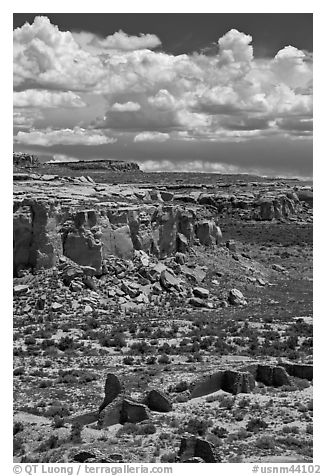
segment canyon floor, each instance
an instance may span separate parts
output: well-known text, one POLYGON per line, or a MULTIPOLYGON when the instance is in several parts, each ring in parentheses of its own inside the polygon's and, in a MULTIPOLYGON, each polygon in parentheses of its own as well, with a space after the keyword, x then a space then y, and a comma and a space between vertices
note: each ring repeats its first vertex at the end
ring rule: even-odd
POLYGON ((32 169, 15 169, 14 174, 14 306, 13 327, 14 363, 14 461, 19 462, 273 462, 310 462, 313 455, 313 414, 312 377, 313 327, 312 313, 313 299, 312 259, 313 245, 312 186, 307 182, 240 175, 198 174, 174 174, 85 170, 77 172, 43 165, 32 169), (104 409, 98 412, 106 393, 104 409))

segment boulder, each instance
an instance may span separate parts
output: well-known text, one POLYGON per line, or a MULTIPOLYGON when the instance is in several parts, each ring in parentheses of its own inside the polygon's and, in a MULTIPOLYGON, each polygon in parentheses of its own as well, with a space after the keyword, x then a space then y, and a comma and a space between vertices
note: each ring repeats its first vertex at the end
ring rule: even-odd
POLYGON ((127 422, 136 423, 149 419, 149 414, 146 406, 142 404, 134 402, 130 400, 124 399, 122 403, 120 423, 123 424, 127 422))
POLYGON ((194 289, 193 287, 193 292, 194 296, 198 297, 202 299, 207 299, 209 296, 209 290, 206 289, 201 287, 195 287, 194 289))
POLYGON ((18 285, 14 286, 13 291, 14 295, 20 295, 25 294, 29 291, 29 287, 27 285, 21 284, 23 285, 18 285))
POLYGON ((198 266, 193 267, 195 268, 190 268, 189 266, 185 265, 181 265, 181 272, 189 279, 198 284, 202 282, 205 278, 206 276, 206 272, 198 266))
POLYGON ((207 441, 201 438, 194 436, 189 436, 181 439, 178 455, 180 459, 180 463, 186 461, 192 458, 199 458, 203 459, 207 463, 216 463, 220 460, 214 453, 212 445, 207 441))
POLYGON ((176 277, 171 269, 166 269, 161 272, 160 279, 161 284, 165 289, 170 290, 173 288, 178 288, 180 285, 180 279, 176 277))
POLYGON ((230 290, 228 298, 228 302, 232 305, 246 305, 247 303, 242 293, 238 290, 234 288, 230 290))
POLYGON ((192 297, 187 300, 188 304, 194 307, 198 307, 200 308, 207 307, 207 301, 204 300, 197 297, 192 297))
POLYGON ((144 402, 148 407, 151 410, 159 412, 167 412, 172 411, 172 404, 170 400, 161 392, 157 390, 153 389, 147 395, 144 402))
POLYGON ((122 386, 119 379, 116 375, 112 373, 108 373, 106 379, 104 390, 105 395, 102 403, 99 408, 99 413, 116 398, 122 391, 122 386))

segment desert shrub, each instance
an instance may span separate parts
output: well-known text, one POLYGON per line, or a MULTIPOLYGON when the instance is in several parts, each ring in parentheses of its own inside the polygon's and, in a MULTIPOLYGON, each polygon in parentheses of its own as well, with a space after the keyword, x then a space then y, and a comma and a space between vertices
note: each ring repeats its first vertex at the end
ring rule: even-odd
POLYGON ((227 437, 227 441, 230 443, 234 441, 236 441, 248 438, 253 435, 244 428, 240 428, 239 430, 233 433, 230 433, 227 437))
POLYGON ((298 336, 296 335, 291 335, 287 338, 286 343, 286 345, 288 349, 293 350, 297 347, 298 343, 298 336))
POLYGON ((243 409, 235 408, 236 409, 232 410, 232 414, 233 418, 237 421, 243 421, 246 415, 246 413, 243 409))
POLYGON ((299 390, 302 390, 306 388, 309 388, 311 385, 309 381, 310 380, 297 378, 294 381, 294 382, 296 386, 299 390))
POLYGON ((62 351, 70 350, 74 349, 75 345, 73 338, 69 337, 70 336, 65 336, 64 338, 63 336, 57 344, 58 349, 62 351))
POLYGON ((286 434, 290 433, 299 434, 300 432, 300 428, 297 426, 283 426, 282 431, 282 432, 286 434))
POLYGON ((24 341, 25 345, 34 345, 36 344, 36 340, 35 337, 29 336, 27 336, 24 341))
POLYGON ((59 445, 59 440, 57 435, 52 434, 50 437, 39 446, 38 451, 43 452, 47 451, 51 449, 57 448, 59 445))
POLYGON ((203 420, 198 418, 192 418, 186 423, 185 427, 185 431, 195 435, 203 436, 206 432, 208 427, 208 423, 207 420, 203 420))
POLYGON ((177 460, 177 453, 172 451, 167 453, 162 454, 161 459, 160 457, 160 462, 163 463, 175 463, 177 460))
POLYGON ((220 438, 226 438, 228 434, 228 430, 226 428, 217 426, 211 429, 211 431, 212 433, 220 438))
POLYGON ((24 427, 22 422, 18 421, 16 421, 15 423, 14 421, 13 428, 13 434, 14 436, 18 433, 24 430, 24 427))
POLYGON ((248 422, 246 426, 246 430, 250 432, 254 432, 255 433, 261 430, 266 428, 268 425, 265 421, 259 418, 251 418, 248 422))
POLYGON ((91 317, 86 320, 86 325, 87 327, 85 328, 95 329, 99 327, 99 325, 98 320, 93 317, 91 317))
POLYGON ((128 365, 133 365, 134 363, 135 362, 133 357, 131 356, 127 356, 123 358, 123 364, 128 365))
POLYGON ((224 408, 228 410, 231 410, 235 402, 235 398, 231 396, 227 395, 221 395, 219 398, 219 403, 220 408, 224 408))
POLYGON ((148 344, 144 341, 140 341, 136 342, 133 342, 130 347, 133 353, 140 354, 144 354, 148 352, 150 348, 148 344))
POLYGON ((144 423, 140 425, 139 424, 131 423, 125 423, 118 431, 115 436, 119 437, 125 435, 146 435, 153 434, 156 432, 156 428, 154 424, 152 423, 144 423))
POLYGON ((152 423, 144 423, 138 426, 138 435, 146 435, 153 434, 156 432, 156 428, 154 424, 152 423))
POLYGON ((100 345, 104 347, 114 347, 121 348, 126 346, 126 342, 125 337, 123 333, 117 332, 119 333, 115 333, 108 335, 100 336, 99 341, 100 345))
POLYGON ((167 354, 162 354, 158 357, 157 362, 160 364, 168 364, 170 363, 170 359, 167 354))
POLYGON ((274 437, 266 435, 263 436, 259 437, 258 437, 255 442, 255 444, 258 448, 263 449, 274 449, 275 447, 275 441, 274 437))
POLYGON ((146 364, 148 365, 152 365, 156 363, 156 357, 154 356, 149 356, 146 360, 146 364))
POLYGON ((238 407, 242 409, 243 409, 249 406, 250 404, 250 398, 248 397, 242 397, 238 402, 238 407))
POLYGON ((45 411, 44 415, 47 417, 52 417, 54 418, 57 414, 57 416, 62 417, 69 416, 70 412, 68 408, 61 404, 54 404, 45 411))
POLYGON ((59 372, 58 383, 69 384, 76 384, 74 383, 84 384, 86 383, 97 379, 97 376, 93 373, 87 370, 71 369, 73 370, 60 370, 59 372))

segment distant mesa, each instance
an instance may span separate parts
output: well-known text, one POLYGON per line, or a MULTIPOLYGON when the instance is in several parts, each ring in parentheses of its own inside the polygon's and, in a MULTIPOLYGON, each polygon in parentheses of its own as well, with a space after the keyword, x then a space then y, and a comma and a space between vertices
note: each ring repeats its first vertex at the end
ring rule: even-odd
POLYGON ((64 161, 50 161, 43 164, 54 169, 61 167, 68 168, 71 170, 102 170, 125 171, 141 171, 140 167, 136 162, 132 162, 122 161, 110 159, 88 159, 84 160, 64 161))
POLYGON ((40 167, 44 166, 55 169, 62 168, 73 170, 97 170, 128 171, 136 171, 141 172, 139 165, 135 162, 130 162, 121 160, 109 159, 95 159, 77 160, 57 161, 53 160, 47 161, 42 160, 37 156, 32 154, 20 152, 13 152, 13 165, 16 167, 30 168, 31 167, 40 167))

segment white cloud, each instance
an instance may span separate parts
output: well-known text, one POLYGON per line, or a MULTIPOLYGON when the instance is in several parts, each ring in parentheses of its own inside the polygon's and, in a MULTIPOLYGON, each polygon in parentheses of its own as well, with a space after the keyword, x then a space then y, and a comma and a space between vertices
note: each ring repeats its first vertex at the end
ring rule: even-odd
POLYGON ((29 88, 41 87, 46 88, 54 87, 58 89, 84 90, 93 88, 105 73, 102 62, 99 58, 80 48, 70 32, 60 32, 57 26, 51 24, 47 17, 36 17, 32 25, 26 23, 20 28, 14 30, 13 46, 14 58, 14 86, 29 88))
POLYGON ((124 112, 137 111, 141 109, 141 107, 138 103, 129 101, 126 103, 114 103, 111 108, 111 110, 116 111, 124 112))
POLYGON ((73 129, 49 130, 32 130, 28 132, 19 131, 17 135, 14 138, 15 142, 29 145, 33 144, 47 147, 59 144, 66 145, 83 145, 92 146, 112 143, 116 142, 116 139, 105 136, 101 131, 87 130, 77 127, 73 129))
POLYGON ((108 50, 115 50, 130 51, 144 49, 152 49, 161 45, 161 41, 156 35, 150 34, 141 34, 138 36, 131 36, 120 30, 112 35, 110 35, 103 39, 91 33, 86 32, 74 33, 72 34, 77 43, 84 49, 96 54, 102 53, 108 50))
POLYGON ((145 131, 138 134, 134 137, 134 142, 164 142, 169 139, 170 135, 166 133, 156 132, 145 131))
POLYGON ((13 93, 13 106, 19 108, 24 107, 47 108, 63 107, 64 108, 75 108, 87 106, 78 95, 70 91, 66 92, 54 92, 46 90, 41 90, 29 89, 27 90, 13 93))
POLYGON ((222 140, 232 137, 232 123, 234 127, 234 137, 248 138, 255 134, 285 134, 284 130, 276 125, 276 121, 292 117, 312 117, 312 61, 311 54, 291 46, 284 47, 273 58, 255 59, 251 36, 233 29, 217 40, 218 48, 215 54, 209 56, 202 53, 175 55, 150 50, 160 44, 160 40, 154 35, 129 36, 121 31, 102 39, 89 32, 74 33, 61 31, 45 17, 36 17, 32 25, 26 24, 14 31, 14 84, 22 92, 16 93, 16 104, 34 104, 39 108, 44 104, 70 104, 77 108, 79 103, 77 92, 81 91, 104 96, 108 104, 105 118, 97 121, 97 126, 122 131, 152 131, 164 134, 185 132, 187 136, 179 135, 179 140, 204 137, 210 140, 222 140), (44 97, 44 101, 29 91, 37 89, 44 97), (258 129, 253 129, 255 123, 258 129))
POLYGON ((250 44, 252 41, 252 36, 242 33, 235 29, 232 29, 217 41, 220 48, 220 56, 219 60, 222 65, 229 64, 234 64, 244 62, 250 62, 253 58, 253 48, 250 44))

